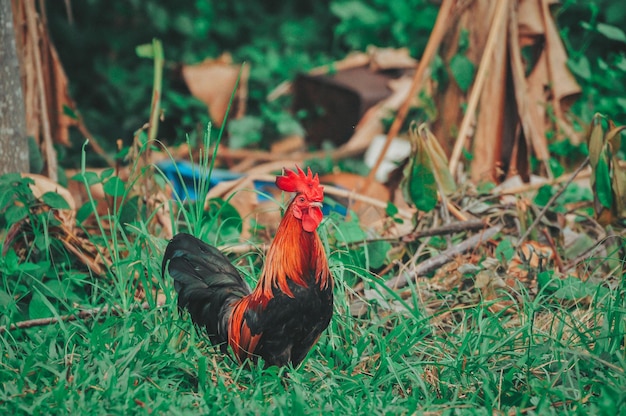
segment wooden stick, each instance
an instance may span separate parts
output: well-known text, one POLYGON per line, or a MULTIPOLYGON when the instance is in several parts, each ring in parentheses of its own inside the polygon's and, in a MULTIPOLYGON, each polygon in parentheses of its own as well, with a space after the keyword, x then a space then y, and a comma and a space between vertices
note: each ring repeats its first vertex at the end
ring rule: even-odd
POLYGON ((433 236, 445 235, 458 232, 479 230, 487 227, 487 224, 481 220, 469 220, 467 221, 457 222, 443 225, 443 226, 412 233, 401 237, 402 241, 407 242, 412 242, 418 239, 433 236))
POLYGON ((529 235, 534 228, 536 227, 547 211, 554 203, 558 197, 562 195, 562 194, 569 185, 582 170, 586 167, 590 160, 590 156, 588 156, 579 167, 571 174, 569 178, 564 184, 559 191, 554 194, 546 204, 537 216, 533 222, 527 229, 523 235, 518 239, 517 247, 520 247, 529 235))
MULTIPOLYGON (((67 322, 79 320, 85 320, 101 314, 105 314, 110 312, 114 315, 120 315, 121 311, 118 305, 111 307, 107 305, 102 307, 87 309, 83 310, 75 314, 61 315, 56 317, 42 318, 23 321, 11 324, 8 326, 0 326, 0 334, 17 329, 23 329, 42 326, 52 325, 62 321, 67 322)), ((152 308, 146 301, 141 305, 141 309, 146 310, 152 308)), ((157 306, 164 306, 161 303, 157 303, 157 306)))
MULTIPOLYGON (((493 197, 497 197, 507 195, 517 195, 538 190, 544 186, 553 186, 559 184, 563 182, 569 181, 569 176, 563 175, 553 179, 546 179, 544 182, 530 183, 525 184, 506 189, 503 189, 491 191, 491 195, 493 195, 493 197)), ((577 177, 579 180, 584 179, 588 179, 591 175, 591 169, 586 167, 577 177)))
POLYGON ((465 140, 469 133, 470 126, 475 117, 475 113, 491 63, 492 55, 497 42, 502 40, 502 34, 508 14, 509 0, 497 0, 496 6, 490 32, 488 36, 484 51, 481 59, 478 72, 470 96, 467 107, 450 159, 449 165, 451 173, 455 175, 463 148, 465 140))
POLYGON ((448 28, 448 23, 452 8, 456 0, 443 0, 434 27, 416 71, 407 97, 399 109, 397 114, 387 134, 386 140, 375 163, 365 181, 362 190, 367 190, 374 180, 377 171, 384 158, 393 139, 397 136, 404 121, 408 113, 411 102, 423 83, 424 75, 439 47, 448 28))
POLYGON ((403 273, 396 277, 385 282, 386 286, 392 289, 396 289, 401 288, 407 285, 409 281, 415 281, 418 277, 429 273, 449 262, 455 257, 480 245, 490 239, 502 229, 502 225, 493 226, 482 232, 474 235, 462 242, 446 250, 438 255, 427 260, 414 267, 409 271, 403 273))

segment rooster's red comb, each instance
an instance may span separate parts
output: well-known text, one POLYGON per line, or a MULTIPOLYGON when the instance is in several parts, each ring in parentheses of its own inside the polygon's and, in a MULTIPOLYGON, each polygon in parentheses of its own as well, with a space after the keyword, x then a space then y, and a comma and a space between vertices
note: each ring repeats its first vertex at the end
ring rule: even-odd
POLYGON ((301 193, 310 200, 315 201, 323 201, 323 187, 319 185, 319 179, 318 174, 313 175, 309 167, 307 171, 306 175, 303 170, 296 165, 296 171, 292 171, 287 169, 283 169, 283 175, 276 178, 276 184, 278 188, 284 191, 301 193))

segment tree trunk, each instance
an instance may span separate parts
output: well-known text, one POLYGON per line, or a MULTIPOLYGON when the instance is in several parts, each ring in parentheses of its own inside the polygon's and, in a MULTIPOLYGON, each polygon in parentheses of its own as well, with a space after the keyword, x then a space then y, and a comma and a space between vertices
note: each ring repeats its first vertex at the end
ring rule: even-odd
POLYGON ((0 174, 11 172, 29 172, 29 157, 25 123, 25 108, 22 89, 18 57, 16 47, 11 0, 0 0, 0 174))

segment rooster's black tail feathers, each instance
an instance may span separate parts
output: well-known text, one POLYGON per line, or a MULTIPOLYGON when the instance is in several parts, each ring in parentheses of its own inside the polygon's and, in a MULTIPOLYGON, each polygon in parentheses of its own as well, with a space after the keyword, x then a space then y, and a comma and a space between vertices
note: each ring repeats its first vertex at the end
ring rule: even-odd
POLYGON ((216 345, 227 342, 227 332, 228 320, 235 302, 250 293, 250 289, 237 270, 223 254, 216 248, 207 244, 193 236, 185 233, 179 233, 170 241, 165 252, 162 267, 162 272, 164 276, 166 267, 174 281, 175 288, 178 294, 178 303, 179 307, 188 309, 194 322, 199 325, 206 327, 212 342, 216 345))

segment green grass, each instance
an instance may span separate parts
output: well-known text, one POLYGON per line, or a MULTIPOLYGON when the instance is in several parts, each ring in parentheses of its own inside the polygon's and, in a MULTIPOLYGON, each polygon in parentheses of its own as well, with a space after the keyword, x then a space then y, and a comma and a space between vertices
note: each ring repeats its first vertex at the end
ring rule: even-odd
MULTIPOLYGON (((338 414, 402 414, 427 411, 491 414, 493 410, 523 410, 531 414, 623 414, 626 383, 623 340, 624 287, 611 291, 603 302, 587 309, 563 309, 551 303, 549 298, 525 302, 523 307, 531 311, 517 326, 505 317, 492 314, 482 305, 456 311, 455 323, 442 332, 439 326, 416 310, 411 313, 371 314, 371 319, 356 319, 346 314, 345 298, 339 293, 336 313, 330 328, 300 368, 285 370, 241 367, 212 349, 186 318, 179 317, 172 297, 165 306, 125 312, 119 316, 109 314, 93 319, 7 332, 1 336, 2 354, 0 402, 4 414, 114 414, 147 413, 188 414, 192 412, 238 414, 318 414, 332 411, 338 414), (622 322, 606 322, 611 314, 621 315, 622 322)), ((157 272, 156 260, 146 264, 148 271, 157 272)))
MULTIPOLYGON (((565 302, 548 284, 532 296, 520 288, 519 299, 509 312, 490 312, 491 301, 447 305, 450 294, 439 293, 433 313, 427 314, 422 285, 413 286, 407 298, 396 297, 394 312, 372 301, 365 316, 353 317, 349 312, 353 284, 360 281, 376 288, 379 283, 363 266, 366 259, 335 237, 339 219, 330 216, 319 231, 327 247, 336 281, 336 305, 332 323, 303 364, 295 369, 243 367, 208 344, 208 339, 192 325, 185 312, 178 312, 172 281, 161 278, 161 259, 166 243, 148 222, 154 212, 139 214, 126 223, 121 205, 116 203, 108 218, 99 218, 99 231, 92 238, 116 253, 104 277, 79 269, 73 259, 55 240, 55 219, 48 213, 30 215, 30 238, 44 237, 27 252, 18 249, 22 260, 13 265, 11 252, 0 261, 3 276, 0 288, 0 324, 4 325, 34 317, 57 316, 96 306, 119 305, 119 309, 88 318, 23 329, 11 329, 0 334, 0 409, 3 414, 290 414, 421 414, 428 412, 447 414, 626 414, 626 341, 626 280, 619 276, 580 303, 565 302), (164 304, 157 303, 156 291, 164 293, 164 304), (134 298, 139 287, 146 289, 140 299, 134 298)), ((203 229, 203 214, 192 205, 186 208, 194 223, 179 222, 179 226, 203 229)), ((243 254, 239 265, 251 276, 258 274, 260 263, 243 254)))

